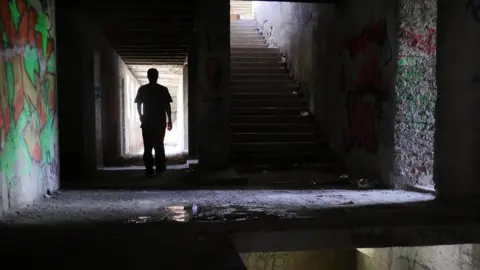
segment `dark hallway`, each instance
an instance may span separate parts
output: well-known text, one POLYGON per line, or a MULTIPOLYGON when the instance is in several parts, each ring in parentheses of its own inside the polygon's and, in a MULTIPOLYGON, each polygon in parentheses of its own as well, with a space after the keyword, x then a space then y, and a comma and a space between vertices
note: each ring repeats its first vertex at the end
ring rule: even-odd
POLYGON ((480 187, 477 181, 477 134, 476 109, 479 63, 476 50, 480 44, 477 1, 456 2, 447 0, 395 1, 368 0, 282 1, 200 1, 106 0, 100 1, 0 0, 0 238, 2 254, 26 267, 43 266, 56 268, 102 266, 128 269, 146 267, 172 269, 449 269, 479 269, 480 216, 477 210, 480 187), (166 132, 167 171, 149 179, 143 174, 141 122, 134 99, 139 87, 147 83, 147 69, 159 69, 159 82, 170 91, 173 129, 166 132))

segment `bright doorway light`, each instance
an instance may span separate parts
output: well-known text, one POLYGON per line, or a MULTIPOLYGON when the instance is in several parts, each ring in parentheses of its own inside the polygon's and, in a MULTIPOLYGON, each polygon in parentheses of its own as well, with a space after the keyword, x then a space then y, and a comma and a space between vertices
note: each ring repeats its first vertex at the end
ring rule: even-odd
MULTIPOLYGON (((172 131, 167 131, 165 137, 164 143, 167 156, 172 156, 184 153, 184 123, 185 119, 183 112, 183 66, 179 65, 162 65, 158 66, 146 65, 130 65, 129 68, 137 80, 140 86, 148 83, 147 70, 151 68, 156 68, 159 72, 159 78, 158 83, 167 87, 173 100, 171 105, 172 109, 172 115, 173 127, 172 131)), ((128 156, 137 156, 143 154, 143 144, 139 118, 136 109, 134 101, 138 88, 132 87, 128 87, 129 82, 127 82, 126 92, 124 96, 125 121, 125 154, 128 156)))

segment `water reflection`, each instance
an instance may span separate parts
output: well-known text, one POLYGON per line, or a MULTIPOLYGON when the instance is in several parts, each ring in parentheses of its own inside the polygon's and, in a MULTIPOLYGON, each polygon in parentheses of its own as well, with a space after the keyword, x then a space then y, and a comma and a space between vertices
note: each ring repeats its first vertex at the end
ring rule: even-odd
POLYGON ((172 214, 171 220, 179 222, 186 222, 188 221, 197 213, 198 209, 197 205, 194 205, 190 206, 171 206, 167 207, 168 211, 172 214))

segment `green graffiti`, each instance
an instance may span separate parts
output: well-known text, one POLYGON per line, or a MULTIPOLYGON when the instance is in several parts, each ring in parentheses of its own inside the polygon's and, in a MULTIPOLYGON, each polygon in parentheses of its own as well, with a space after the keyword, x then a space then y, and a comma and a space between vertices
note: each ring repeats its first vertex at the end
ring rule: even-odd
POLYGON ((9 7, 12 17, 13 24, 16 30, 18 29, 18 26, 20 22, 20 13, 17 6, 17 2, 15 1, 10 1, 9 6, 9 7))
MULTIPOLYGON (((39 11, 38 15, 37 22, 35 25, 35 30, 41 35, 42 39, 42 44, 43 48, 47 48, 48 42, 48 38, 50 34, 49 31, 49 27, 47 23, 48 19, 48 15, 47 17, 45 13, 39 11)), ((44 57, 48 56, 47 55, 47 51, 45 49, 44 51, 44 57)))
POLYGON ((24 62, 26 71, 29 77, 32 82, 36 83, 36 81, 35 74, 39 72, 40 70, 38 55, 38 53, 36 49, 31 47, 30 45, 26 45, 24 54, 25 52, 24 62))
POLYGON ((427 70, 428 68, 424 61, 426 60, 421 57, 406 57, 398 60, 397 67, 398 74, 396 84, 396 91, 399 102, 408 107, 405 117, 407 118, 407 124, 412 125, 423 125, 423 123, 419 123, 419 114, 423 111, 433 111, 432 106, 434 106, 432 99, 432 95, 425 85, 427 78, 427 70))
POLYGON ((42 177, 50 167, 45 165, 59 166, 56 160, 54 145, 57 139, 54 121, 56 114, 54 100, 50 100, 55 96, 55 70, 56 61, 53 38, 50 32, 50 17, 46 10, 36 10, 31 3, 35 1, 19 0, 14 1, 0 0, 0 9, 9 10, 8 17, 0 22, 0 27, 3 43, 0 43, 0 50, 7 50, 12 57, 6 58, 0 58, 0 103, 0 174, 5 177, 9 187, 16 185, 18 180, 25 179, 25 180, 34 179, 43 181, 42 177), (6 31, 4 29, 15 29, 14 33, 6 31), (34 174, 39 168, 43 171, 38 174, 34 174), (36 32, 31 35, 27 30, 36 32), (36 21, 30 20, 37 17, 36 21), (35 29, 30 29, 33 24, 35 29))

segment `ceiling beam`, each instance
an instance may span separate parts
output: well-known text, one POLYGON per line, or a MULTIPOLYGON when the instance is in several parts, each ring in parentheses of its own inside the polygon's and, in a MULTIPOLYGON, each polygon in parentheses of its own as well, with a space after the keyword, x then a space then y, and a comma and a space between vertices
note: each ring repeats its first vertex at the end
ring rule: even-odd
POLYGON ((134 42, 141 42, 164 43, 168 43, 172 40, 174 43, 181 42, 188 42, 193 39, 193 35, 189 34, 188 32, 184 33, 164 34, 160 33, 156 34, 149 35, 151 34, 135 33, 128 33, 111 33, 107 36, 111 42, 121 41, 134 42))
POLYGON ((134 48, 180 48, 184 47, 184 48, 188 47, 188 42, 187 42, 176 40, 164 41, 166 40, 148 41, 137 41, 133 42, 128 40, 113 40, 109 39, 110 42, 115 49, 134 48))
POLYGON ((185 61, 183 60, 166 60, 166 59, 161 61, 157 60, 124 60, 125 64, 128 65, 183 65, 185 61))

